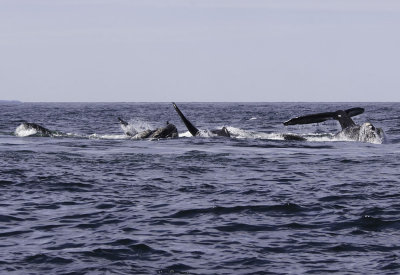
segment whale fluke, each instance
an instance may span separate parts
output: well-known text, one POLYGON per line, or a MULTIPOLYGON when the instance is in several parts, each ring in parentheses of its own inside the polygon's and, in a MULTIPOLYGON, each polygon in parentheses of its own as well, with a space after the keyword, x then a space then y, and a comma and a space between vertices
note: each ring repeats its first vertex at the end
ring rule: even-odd
POLYGON ((343 138, 352 140, 364 142, 381 143, 385 142, 385 133, 381 128, 377 128, 368 122, 358 125, 350 118, 352 117, 364 113, 364 108, 352 108, 347 110, 339 110, 335 112, 327 112, 308 115, 294 118, 287 121, 283 123, 285 126, 290 125, 317 123, 332 119, 336 120, 340 123, 342 130, 334 136, 336 137, 343 138))
POLYGON ((176 111, 182 120, 189 131, 193 136, 195 136, 199 134, 199 130, 188 120, 186 118, 174 102, 172 103, 176 111))
POLYGON ((286 126, 290 125, 307 124, 318 123, 323 122, 327 120, 338 120, 343 130, 348 127, 356 125, 355 124, 351 117, 356 116, 364 112, 364 108, 356 108, 352 108, 345 111, 341 110, 334 112, 327 112, 307 115, 293 118, 283 123, 286 126))
POLYGON ((346 112, 348 116, 353 117, 361 114, 365 112, 364 108, 358 107, 354 107, 356 108, 351 108, 347 110, 344 111, 346 112))

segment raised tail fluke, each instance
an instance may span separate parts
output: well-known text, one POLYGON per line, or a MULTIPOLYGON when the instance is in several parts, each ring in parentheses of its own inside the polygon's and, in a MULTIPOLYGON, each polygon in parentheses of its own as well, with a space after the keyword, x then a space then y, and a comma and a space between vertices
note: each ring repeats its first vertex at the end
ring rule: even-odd
POLYGON ((296 117, 284 122, 283 124, 286 126, 290 125, 307 124, 317 123, 324 122, 324 121, 334 119, 335 112, 326 112, 324 113, 320 113, 302 116, 300 117, 296 117))
POLYGON ((182 120, 189 131, 193 136, 196 136, 199 132, 199 130, 188 120, 186 118, 174 102, 172 103, 176 111, 182 120))
POLYGON ((351 126, 355 125, 354 121, 350 118, 358 115, 363 113, 365 109, 357 107, 358 108, 353 108, 343 111, 340 110, 335 112, 327 112, 307 115, 291 119, 283 123, 286 126, 290 125, 307 124, 318 123, 323 122, 327 120, 338 120, 341 125, 343 129, 351 126))

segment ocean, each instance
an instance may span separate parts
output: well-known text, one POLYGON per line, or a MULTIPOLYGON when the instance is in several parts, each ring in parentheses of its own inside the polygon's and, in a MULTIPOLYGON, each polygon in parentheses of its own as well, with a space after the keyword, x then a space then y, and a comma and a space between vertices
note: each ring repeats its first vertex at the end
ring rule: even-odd
POLYGON ((205 134, 192 137, 170 103, 0 103, 0 274, 326 274, 400 274, 400 103, 176 103, 187 118, 205 134), (339 122, 332 120, 317 124, 283 126, 283 121, 301 115, 352 108, 365 107, 365 113, 352 118, 357 123, 370 122, 386 131, 385 143, 359 142, 335 136, 340 130, 339 122), (177 126, 179 139, 133 139, 125 134, 116 117, 122 117, 137 131, 165 126, 167 121, 177 126), (61 133, 53 136, 43 136, 18 128, 23 121, 32 122, 61 133), (217 137, 207 132, 226 126, 232 137, 217 137), (284 140, 282 134, 302 135, 307 141, 284 140))

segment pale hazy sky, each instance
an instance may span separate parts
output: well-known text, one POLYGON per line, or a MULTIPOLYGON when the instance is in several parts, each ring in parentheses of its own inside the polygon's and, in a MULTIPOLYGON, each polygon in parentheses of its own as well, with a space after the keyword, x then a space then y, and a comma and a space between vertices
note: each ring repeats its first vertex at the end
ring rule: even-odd
POLYGON ((0 0, 0 99, 30 101, 244 101, 400 101, 400 0, 291 0, 158 0, 0 0))

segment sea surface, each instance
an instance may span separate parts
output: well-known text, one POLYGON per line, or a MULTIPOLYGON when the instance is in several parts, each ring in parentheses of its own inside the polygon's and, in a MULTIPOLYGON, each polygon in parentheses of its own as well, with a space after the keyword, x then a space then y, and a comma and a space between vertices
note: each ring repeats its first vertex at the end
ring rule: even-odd
POLYGON ((0 274, 326 274, 400 274, 400 103, 176 103, 191 122, 205 132, 226 126, 234 137, 217 137, 206 134, 192 138, 170 103, 0 103, 0 274), (334 134, 340 130, 339 122, 333 121, 312 125, 283 126, 282 122, 299 115, 338 110, 362 106, 366 112, 353 118, 356 123, 370 122, 384 129, 387 139, 384 144, 366 143, 335 138, 334 134), (132 128, 139 130, 163 127, 167 121, 178 126, 178 139, 134 140, 125 135, 117 120, 118 116, 127 120, 132 128), (16 128, 24 121, 33 122, 63 134, 45 138, 16 128), (281 138, 284 133, 298 134, 307 137, 307 141, 288 141, 281 138))

